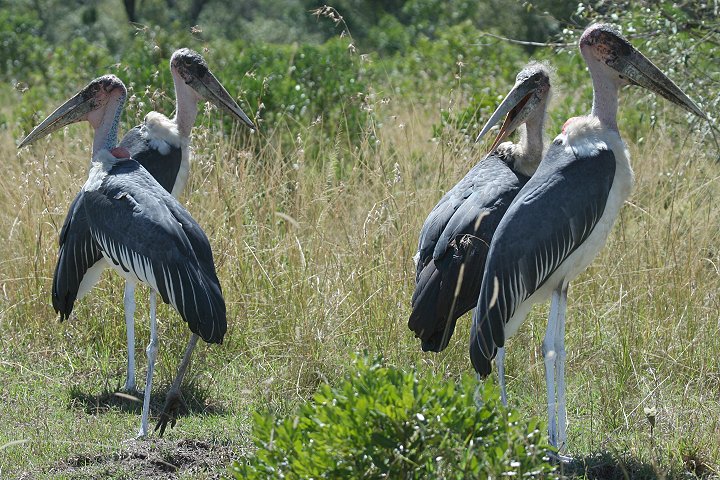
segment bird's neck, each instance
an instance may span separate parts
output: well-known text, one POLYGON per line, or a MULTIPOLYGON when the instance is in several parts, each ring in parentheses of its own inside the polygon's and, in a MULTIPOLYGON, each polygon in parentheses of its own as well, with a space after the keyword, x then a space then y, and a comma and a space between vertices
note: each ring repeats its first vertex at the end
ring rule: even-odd
POLYGON ((543 136, 543 129, 545 116, 543 108, 541 113, 528 118, 525 124, 521 125, 518 129, 520 135, 520 139, 518 143, 519 147, 514 164, 514 169, 528 176, 532 176, 539 164, 542 157, 544 145, 543 136))
POLYGON ((182 78, 173 70, 172 72, 174 80, 176 100, 176 112, 173 121, 177 124, 178 132, 182 137, 189 137, 197 116, 198 110, 198 97, 192 88, 188 86, 182 78))
POLYGON ((618 131, 617 119, 618 103, 619 85, 608 78, 597 73, 591 70, 591 74, 593 82, 593 102, 591 116, 596 117, 600 120, 602 126, 616 132, 618 131))
POLYGON ((538 118, 532 118, 527 121, 520 133, 521 135, 521 142, 524 151, 528 153, 530 156, 540 158, 542 155, 544 145, 543 138, 544 115, 538 118))
POLYGON ((88 174, 88 178, 82 189, 84 191, 92 191, 97 190, 114 166, 121 160, 126 160, 129 156, 129 152, 123 148, 113 148, 112 150, 106 149, 102 149, 94 153, 91 161, 91 165, 88 174))
POLYGON ((126 92, 113 93, 105 107, 103 115, 100 121, 97 125, 92 125, 95 129, 92 154, 94 158, 96 153, 102 150, 110 150, 117 145, 118 127, 126 96, 126 92))

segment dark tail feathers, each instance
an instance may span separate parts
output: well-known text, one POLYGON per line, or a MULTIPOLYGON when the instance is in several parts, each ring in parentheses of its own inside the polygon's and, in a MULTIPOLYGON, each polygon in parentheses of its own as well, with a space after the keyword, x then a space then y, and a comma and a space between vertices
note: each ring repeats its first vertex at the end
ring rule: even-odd
POLYGON ((487 253, 487 244, 478 238, 467 234, 457 238, 450 244, 446 255, 436 261, 430 258, 420 273, 412 300, 412 311, 407 325, 422 342, 422 350, 440 352, 446 348, 454 331, 457 319, 476 306, 480 290, 484 266, 487 253), (462 282, 458 291, 458 284, 462 275, 462 282))

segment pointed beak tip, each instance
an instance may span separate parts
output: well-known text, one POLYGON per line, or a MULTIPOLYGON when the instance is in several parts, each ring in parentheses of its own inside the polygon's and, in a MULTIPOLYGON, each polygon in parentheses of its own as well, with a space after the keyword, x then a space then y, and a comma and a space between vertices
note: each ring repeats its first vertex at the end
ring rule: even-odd
POLYGON ((480 143, 485 136, 491 131, 496 130, 498 129, 497 125, 490 125, 486 124, 486 125, 482 131, 478 134, 475 140, 475 143, 480 143))
POLYGON ((32 140, 30 135, 29 135, 25 137, 18 143, 17 148, 18 150, 23 148, 33 143, 34 139, 33 138, 32 140))
POLYGON ((704 111, 698 106, 694 102, 689 105, 681 99, 678 99, 682 107, 687 111, 700 118, 701 120, 710 121, 710 119, 704 111))

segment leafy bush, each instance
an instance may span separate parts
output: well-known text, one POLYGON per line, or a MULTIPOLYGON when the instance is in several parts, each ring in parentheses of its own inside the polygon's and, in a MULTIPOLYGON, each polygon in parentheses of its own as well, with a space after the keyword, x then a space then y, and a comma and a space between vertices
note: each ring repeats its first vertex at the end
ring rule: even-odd
POLYGON ((434 127, 434 136, 439 137, 444 134, 451 136, 468 135, 473 138, 512 84, 517 73, 528 60, 527 54, 518 46, 492 39, 481 38, 480 33, 470 21, 464 21, 452 26, 434 28, 432 37, 419 36, 411 50, 401 52, 390 59, 383 60, 382 70, 391 73, 386 77, 392 85, 394 93, 406 98, 418 99, 422 102, 436 102, 443 106, 438 123, 434 127))
MULTIPOLYGON (((79 30, 79 35, 60 43, 48 42, 43 33, 43 22, 32 9, 0 14, 0 32, 4 32, 4 49, 0 57, 0 77, 8 83, 3 94, 12 96, 13 111, 0 112, 0 127, 12 129, 14 137, 22 136, 57 105, 92 78, 105 73, 116 73, 128 84, 131 101, 127 103, 124 126, 137 125, 151 108, 170 114, 175 106, 168 60, 173 50, 184 45, 202 52, 223 83, 258 124, 262 133, 272 133, 282 151, 295 151, 299 137, 307 158, 317 158, 317 152, 340 149, 339 164, 344 171, 358 156, 344 152, 366 140, 374 146, 373 127, 384 122, 377 102, 401 100, 440 106, 432 135, 444 141, 471 140, 510 87, 517 72, 529 59, 526 48, 483 35, 483 30, 498 31, 487 23, 485 12, 499 9, 495 1, 477 5, 467 0, 452 8, 437 0, 415 0, 403 3, 385 3, 385 9, 365 32, 372 43, 338 36, 337 27, 329 20, 310 22, 318 32, 328 23, 336 36, 321 44, 274 44, 222 38, 203 39, 201 34, 152 26, 119 29, 113 35, 124 40, 112 43, 106 35, 96 42, 79 30), (359 53, 348 48, 352 40, 359 53), (336 139, 349 138, 347 144, 336 139)), ((717 43, 720 27, 707 6, 698 5, 625 1, 613 4, 594 2, 579 5, 575 13, 579 25, 598 20, 618 23, 633 42, 696 99, 712 118, 717 117, 720 98, 716 94, 718 83, 712 50, 717 43)), ((568 117, 586 113, 592 97, 592 86, 576 47, 582 28, 565 30, 560 40, 568 43, 567 48, 535 50, 534 59, 548 59, 557 68, 556 89, 564 99, 552 105, 547 131, 556 132, 568 117), (562 90, 562 85, 573 85, 572 91, 562 90)), ((640 141, 667 104, 656 96, 636 89, 634 108, 623 108, 622 130, 630 141, 640 141)), ((227 133, 235 126, 229 117, 220 115, 227 133)), ((357 12, 343 1, 349 12, 344 15, 350 24, 357 12)), ((672 121, 686 121, 678 109, 672 109, 672 121)), ((238 129, 241 144, 246 145, 247 129, 238 129)), ((516 10, 500 11, 504 18, 516 10)))
MULTIPOLYGON (((332 141, 339 133, 346 132, 352 138, 357 138, 364 133, 368 117, 367 97, 370 92, 363 64, 358 55, 350 54, 346 39, 333 39, 321 45, 283 45, 249 44, 239 41, 209 46, 207 50, 199 49, 228 91, 237 96, 245 111, 257 121, 261 131, 284 131, 317 123, 322 126, 322 135, 312 140, 319 142, 332 141)), ((94 45, 80 37, 65 45, 48 47, 44 61, 44 79, 36 73, 21 74, 18 78, 29 86, 19 102, 15 136, 21 136, 51 111, 50 107, 55 106, 95 77, 107 73, 115 73, 127 84, 130 96, 135 95, 136 102, 128 102, 125 115, 129 125, 137 125, 151 108, 171 115, 175 101, 168 61, 174 49, 187 45, 197 48, 190 39, 181 34, 169 36, 160 29, 145 28, 129 42, 129 47, 116 61, 106 47, 94 45), (67 63, 66 58, 75 58, 74 63, 67 63)), ((224 118, 228 132, 233 124, 229 118, 224 118)))
POLYGON ((368 90, 360 59, 348 51, 348 42, 344 39, 333 39, 321 45, 278 45, 234 43, 223 47, 221 52, 224 59, 233 58, 233 62, 224 67, 224 82, 231 91, 243 92, 261 124, 265 123, 264 129, 275 129, 281 121, 292 125, 308 125, 320 117, 325 126, 328 138, 332 138, 341 125, 345 125, 353 135, 363 128, 367 113, 363 109, 363 100, 368 90))
POLYGON ((543 428, 537 420, 521 421, 517 413, 502 406, 497 388, 489 382, 479 386, 472 376, 466 375, 457 383, 436 378, 423 379, 377 361, 356 361, 352 375, 335 388, 324 384, 312 401, 301 405, 295 414, 282 418, 255 413, 253 435, 257 450, 254 455, 234 464, 231 471, 237 479, 296 478, 481 478, 507 476, 530 478, 553 476, 553 468, 547 461, 546 454, 550 448, 546 442, 543 428))
POLYGON ((13 12, 9 9, 1 9, 0 14, 0 46, 0 77, 14 80, 28 72, 44 72, 43 48, 47 43, 38 41, 40 29, 40 22, 37 16, 27 13, 19 13, 13 12))

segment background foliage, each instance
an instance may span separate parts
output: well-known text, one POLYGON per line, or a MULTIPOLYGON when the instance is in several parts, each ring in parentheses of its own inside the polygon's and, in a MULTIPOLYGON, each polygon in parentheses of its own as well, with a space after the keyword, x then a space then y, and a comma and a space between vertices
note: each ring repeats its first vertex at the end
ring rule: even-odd
MULTIPOLYGON (((213 67, 224 71, 224 82, 264 126, 263 131, 286 131, 276 139, 294 141, 293 131, 321 123, 322 137, 314 137, 313 142, 332 142, 341 131, 357 139, 377 120, 372 113, 377 103, 399 98, 443 107, 434 132, 438 136, 449 127, 460 135, 475 131, 529 55, 554 61, 561 85, 586 85, 560 106, 557 117, 583 113, 590 90, 574 47, 579 33, 587 22, 605 20, 618 24, 631 39, 673 78, 687 78, 684 86, 714 119, 720 102, 718 70, 709 60, 718 48, 717 3, 596 2, 588 4, 549 0, 535 2, 410 0, 389 2, 341 1, 323 14, 321 2, 267 2, 247 1, 226 3, 213 0, 148 0, 136 5, 138 24, 127 24, 126 2, 108 0, 87 6, 84 2, 51 0, 2 0, 0 31, 4 44, 0 56, 0 76, 6 83, 3 93, 19 105, 12 118, 0 113, 0 123, 19 137, 50 111, 46 99, 66 97, 93 77, 110 71, 122 76, 145 97, 136 111, 128 110, 130 121, 136 123, 149 107, 172 111, 172 95, 157 96, 158 91, 170 91, 171 79, 166 65, 173 50, 187 45, 205 54, 213 67), (181 12, 200 7, 196 26, 181 12), (557 48, 539 47, 537 42, 556 42, 557 48), (497 36, 525 40, 520 44, 500 40, 497 36)), ((648 116, 655 122, 659 99, 645 92, 646 101, 636 102, 635 119, 648 116)))

